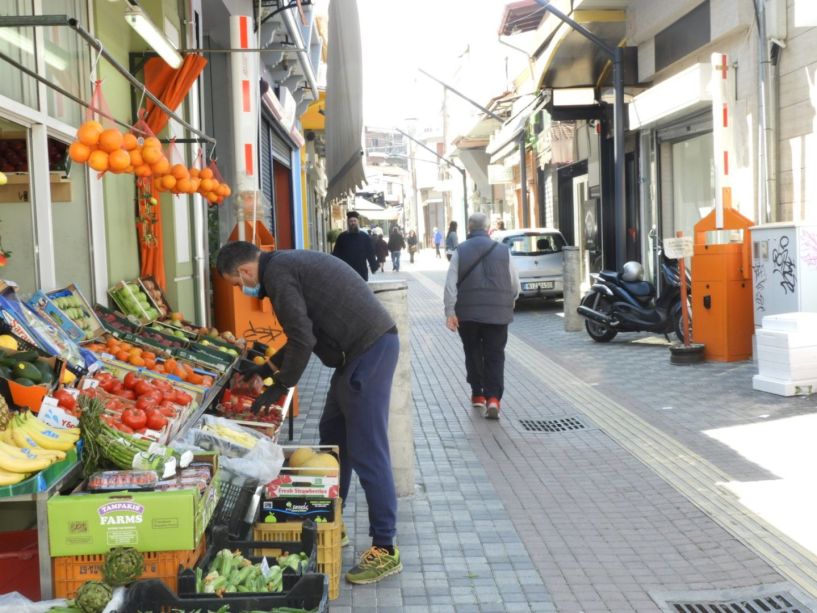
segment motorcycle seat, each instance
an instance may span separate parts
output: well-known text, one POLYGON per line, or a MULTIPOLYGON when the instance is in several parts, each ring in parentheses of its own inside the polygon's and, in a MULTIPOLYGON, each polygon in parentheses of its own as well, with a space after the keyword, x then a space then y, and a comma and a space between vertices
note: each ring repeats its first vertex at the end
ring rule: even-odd
POLYGON ((651 297, 654 293, 654 286, 650 283, 646 281, 630 282, 621 281, 621 285, 629 292, 633 295, 639 298, 644 298, 651 297))
POLYGON ((615 271, 603 270, 598 273, 600 279, 604 281, 613 283, 618 285, 619 281, 619 274, 615 271))

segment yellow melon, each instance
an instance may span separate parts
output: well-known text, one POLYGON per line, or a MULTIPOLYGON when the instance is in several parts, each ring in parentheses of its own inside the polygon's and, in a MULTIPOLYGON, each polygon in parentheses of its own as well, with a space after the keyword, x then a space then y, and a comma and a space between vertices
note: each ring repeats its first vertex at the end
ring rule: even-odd
POLYGON ((309 447, 301 447, 292 453, 289 459, 289 467, 300 467, 308 460, 315 455, 315 451, 309 447))
POLYGON ((337 460, 332 454, 326 453, 319 453, 314 455, 301 465, 301 468, 310 470, 302 470, 302 474, 313 476, 338 476, 339 464, 337 460))

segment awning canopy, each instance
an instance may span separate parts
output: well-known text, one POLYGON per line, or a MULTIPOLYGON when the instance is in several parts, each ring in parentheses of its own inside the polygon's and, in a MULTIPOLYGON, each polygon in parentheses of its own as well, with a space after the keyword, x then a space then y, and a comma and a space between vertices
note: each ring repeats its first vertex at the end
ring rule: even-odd
POLYGON ((327 200, 331 202, 345 196, 367 182, 363 165, 362 60, 360 28, 356 0, 332 0, 329 6, 329 29, 328 76, 326 99, 326 158, 328 183, 327 200))
POLYGON ((358 212, 363 217, 370 220, 394 220, 398 218, 402 212, 402 207, 382 206, 378 204, 360 196, 356 196, 354 210, 358 212))

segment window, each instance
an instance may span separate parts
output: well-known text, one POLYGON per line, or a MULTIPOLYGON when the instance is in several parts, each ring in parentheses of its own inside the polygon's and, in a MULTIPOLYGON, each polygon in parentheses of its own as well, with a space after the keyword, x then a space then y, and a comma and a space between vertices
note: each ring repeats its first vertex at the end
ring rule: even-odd
POLYGON ((527 255, 531 256, 548 254, 561 251, 564 245, 564 240, 561 235, 555 234, 528 233, 528 234, 512 236, 504 239, 503 243, 509 246, 512 255, 527 255))

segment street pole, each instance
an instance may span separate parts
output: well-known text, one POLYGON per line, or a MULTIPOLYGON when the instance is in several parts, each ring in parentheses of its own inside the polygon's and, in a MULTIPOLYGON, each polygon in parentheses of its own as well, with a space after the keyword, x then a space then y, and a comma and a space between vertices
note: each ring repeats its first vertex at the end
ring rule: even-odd
POLYGON ((463 189, 463 201, 464 223, 467 224, 468 218, 468 202, 467 183, 466 170, 455 164, 450 160, 440 155, 432 149, 420 141, 398 128, 395 128, 396 131, 415 143, 436 157, 436 158, 445 163, 450 167, 459 171, 462 175, 463 189))
POLYGON ((519 138, 520 162, 521 201, 522 213, 522 219, 523 227, 530 227, 527 187, 527 173, 526 154, 525 131, 523 130, 519 138))
POLYGON ((613 76, 615 95, 614 122, 614 169, 615 177, 614 200, 614 215, 616 266, 618 268, 624 265, 626 258, 626 215, 625 192, 624 137, 624 104, 622 50, 620 47, 612 47, 581 25, 551 5, 551 0, 536 0, 542 7, 588 39, 608 55, 613 63, 613 76))

